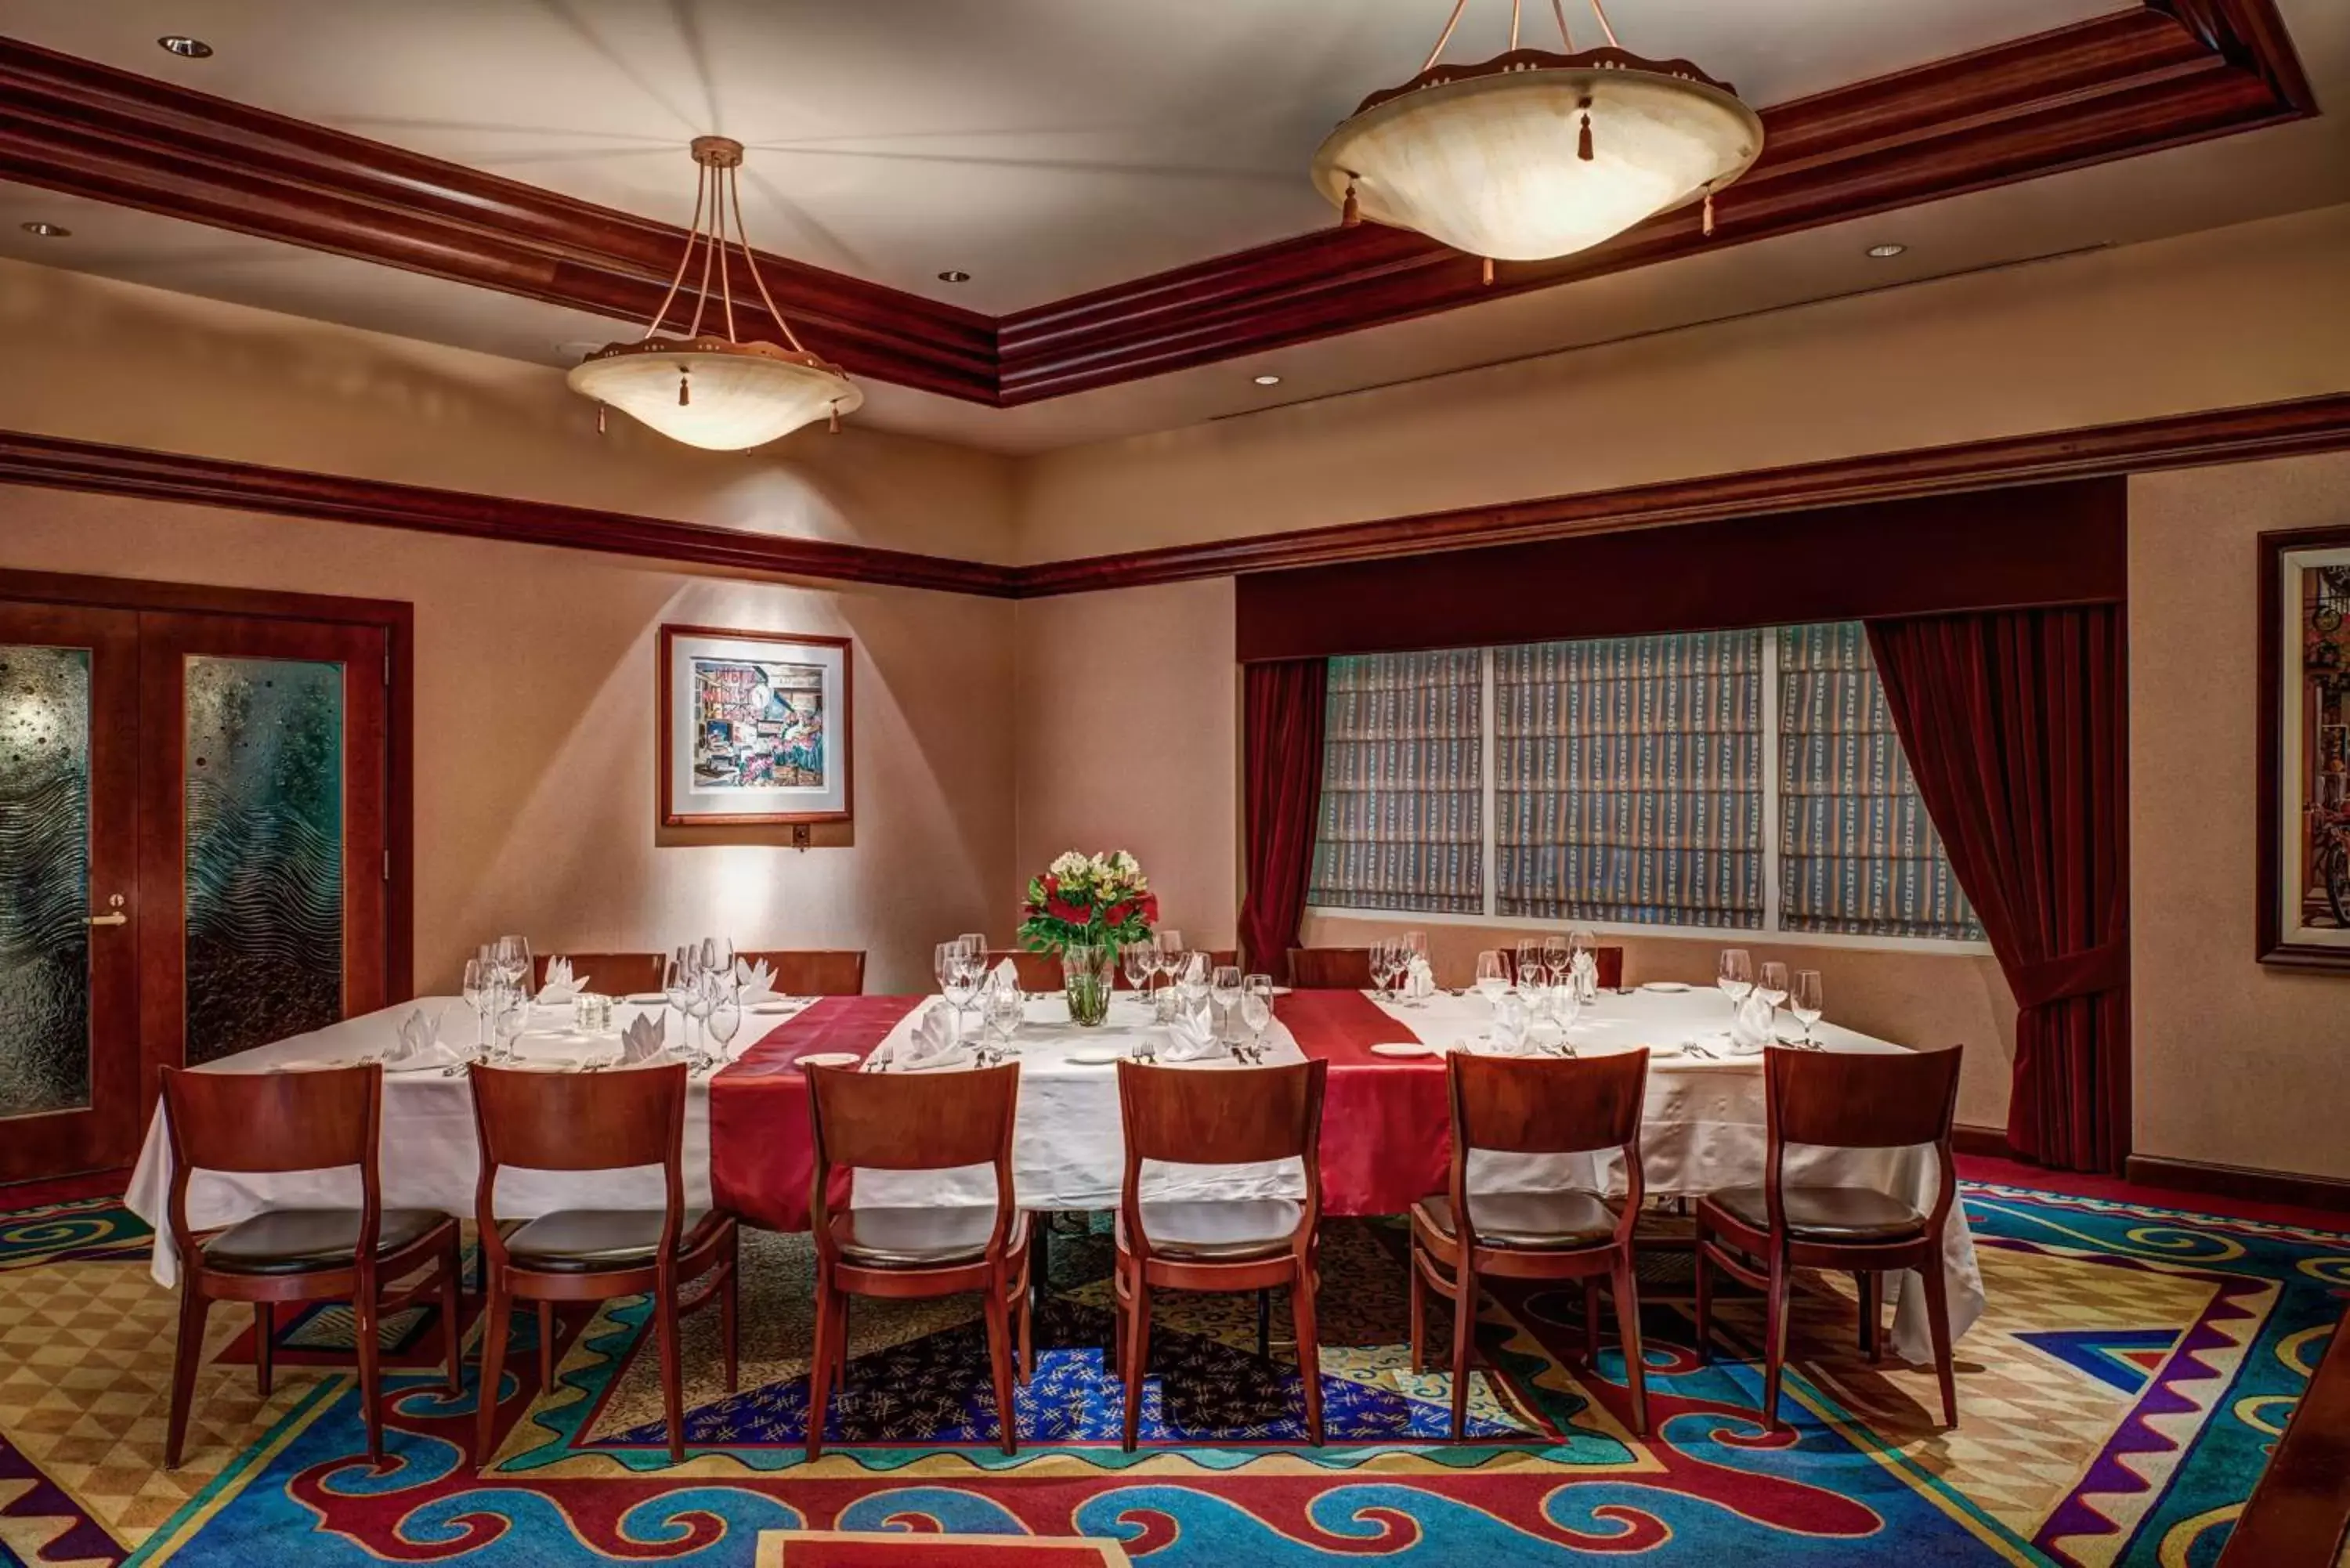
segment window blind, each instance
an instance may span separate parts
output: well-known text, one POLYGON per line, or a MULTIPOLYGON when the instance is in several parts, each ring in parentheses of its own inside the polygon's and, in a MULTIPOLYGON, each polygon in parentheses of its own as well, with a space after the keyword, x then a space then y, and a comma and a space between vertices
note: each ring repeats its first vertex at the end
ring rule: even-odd
POLYGON ((1308 902, 1336 907, 1479 914, 1482 909, 1482 659, 1474 649, 1331 659, 1328 669, 1323 798, 1308 902))

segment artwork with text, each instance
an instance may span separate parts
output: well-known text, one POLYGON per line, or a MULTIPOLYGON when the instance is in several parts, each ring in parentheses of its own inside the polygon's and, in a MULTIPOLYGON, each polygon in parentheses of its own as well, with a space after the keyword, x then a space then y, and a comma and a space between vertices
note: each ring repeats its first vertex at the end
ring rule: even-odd
POLYGON ((704 787, 796 789, 823 787, 826 783, 826 720, 822 669, 812 664, 696 657, 691 662, 697 718, 692 771, 696 784, 704 787))

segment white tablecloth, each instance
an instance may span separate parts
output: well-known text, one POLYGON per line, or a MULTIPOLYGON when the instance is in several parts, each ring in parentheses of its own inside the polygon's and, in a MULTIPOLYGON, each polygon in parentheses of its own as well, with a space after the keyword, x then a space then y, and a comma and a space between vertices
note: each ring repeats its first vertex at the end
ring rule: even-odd
MULTIPOLYGON (((480 1165, 469 1081, 435 1071, 386 1074, 380 1165, 384 1206, 431 1209, 471 1218, 480 1165)), ((422 998, 222 1059, 203 1071, 265 1072, 296 1062, 340 1062, 382 1054, 396 1044, 399 1023, 417 1009, 442 1019, 442 1035, 453 1044, 471 1044, 473 1015, 460 998, 422 998)), ((355 1169, 255 1175, 199 1171, 190 1179, 189 1222, 199 1231, 232 1224, 270 1208, 359 1206, 360 1184, 355 1169)), ((665 1199, 659 1168, 610 1172, 542 1172, 508 1168, 501 1172, 496 1197, 500 1217, 522 1219, 568 1207, 660 1208, 665 1199)), ((178 1259, 165 1213, 172 1162, 159 1105, 126 1193, 125 1205, 155 1229, 151 1276, 167 1288, 178 1282, 178 1259)), ((567 1007, 541 1010, 516 1046, 524 1057, 610 1060, 619 1051, 617 1033, 591 1038, 569 1033, 567 1007)), ((690 1084, 683 1137, 683 1175, 688 1206, 711 1205, 707 1080, 698 1074, 690 1084)), ((785 1018, 751 1012, 732 1046, 738 1053, 785 1018)), ((615 1002, 616 1026, 662 1009, 615 1002)), ((670 1038, 680 1038, 679 1019, 671 1014, 670 1038)))

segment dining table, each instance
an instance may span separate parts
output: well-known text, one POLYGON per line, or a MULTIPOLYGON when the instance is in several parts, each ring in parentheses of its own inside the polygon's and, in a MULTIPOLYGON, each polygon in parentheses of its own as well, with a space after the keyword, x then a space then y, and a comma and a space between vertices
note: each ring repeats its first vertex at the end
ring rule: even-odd
MULTIPOLYGON (((1366 992, 1302 990, 1279 993, 1251 1055, 1266 1065, 1316 1058, 1328 1064, 1319 1162, 1326 1215, 1389 1215, 1445 1187, 1451 1161, 1445 1054, 1494 1049, 1492 1006, 1473 991, 1406 998, 1366 992)), ((750 1016, 721 1064, 690 1077, 683 1157, 688 1204, 722 1206, 752 1225, 785 1231, 806 1229, 814 1160, 804 1064, 810 1057, 868 1071, 954 1071, 977 1060, 962 1044, 927 1064, 909 1045, 944 998, 874 995, 777 1000, 750 1016)), ((1599 992, 1565 1029, 1537 1033, 1534 1048, 1586 1055, 1648 1048, 1650 1057, 1639 1155, 1648 1196, 1682 1199, 1762 1180, 1767 1142, 1761 1049, 1732 1044, 1730 1003, 1714 989, 1660 983, 1599 992)), ((1022 1069, 1012 1167, 1017 1203, 1033 1211, 1108 1210, 1118 1204, 1124 1171, 1115 1063, 1125 1056, 1174 1054, 1150 995, 1121 991, 1100 1025, 1077 1025, 1058 993, 1030 993, 1004 1051, 1022 1069)), ((387 1070, 380 1164, 385 1204, 472 1215, 479 1160, 464 1072, 387 1070)), ((273 1071, 383 1055, 398 1039, 400 1022, 420 1010, 442 1018, 444 1034, 472 1015, 458 999, 426 997, 208 1064, 210 1071, 273 1071)), ((354 1172, 203 1173, 190 1181, 190 1224, 201 1231, 271 1208, 356 1204, 354 1172)), ((524 1219, 563 1207, 655 1208, 661 1200, 658 1169, 604 1172, 505 1171, 496 1195, 499 1218, 524 1219)), ((1788 1179, 1868 1185, 1929 1210, 1940 1173, 1934 1148, 1835 1149, 1789 1147, 1788 1179)), ((1468 1168, 1472 1192, 1578 1185, 1620 1195, 1627 1182, 1617 1155, 1526 1156, 1473 1151, 1468 1168)), ((1305 1178, 1295 1160, 1246 1167, 1144 1166, 1143 1190, 1151 1199, 1297 1197, 1305 1178)), ((982 1166, 955 1171, 856 1171, 841 1195, 850 1204, 882 1206, 993 1204, 993 1170, 982 1166)), ((522 1058, 559 1070, 614 1070, 620 1030, 658 1003, 617 1002, 610 1033, 586 1037, 568 1026, 568 1008, 546 1010, 514 1044, 522 1058)), ((130 1183, 127 1205, 156 1227, 153 1277, 172 1284, 178 1262, 162 1214, 171 1161, 158 1111, 130 1183)), ((1983 1286, 1969 1226, 1955 1209, 1942 1241, 1954 1339, 1981 1314, 1983 1286)), ((1894 1349, 1913 1362, 1930 1359, 1921 1282, 1905 1272, 1895 1286, 1894 1349)), ((1907 1049, 1823 1021, 1811 1039, 1822 1050, 1870 1053, 1907 1049)), ((1225 1054, 1186 1064, 1205 1071, 1246 1071, 1249 1064, 1225 1054)), ((975 1014, 948 1031, 980 1037, 975 1014)))

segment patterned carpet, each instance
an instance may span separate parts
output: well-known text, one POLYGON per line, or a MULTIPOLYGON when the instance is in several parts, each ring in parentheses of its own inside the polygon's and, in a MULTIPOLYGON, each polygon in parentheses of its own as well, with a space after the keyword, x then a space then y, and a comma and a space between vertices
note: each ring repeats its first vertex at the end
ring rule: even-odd
POLYGON ((1849 1280, 1809 1279, 1797 1304, 1789 1433, 1768 1435, 1752 1417, 1754 1304, 1733 1300, 1721 1311, 1721 1355, 1702 1369, 1690 1357, 1685 1257, 1666 1251, 1646 1263, 1653 1439, 1629 1437, 1620 1358, 1611 1347, 1587 1368, 1574 1293, 1523 1290, 1485 1304, 1469 1440, 1443 1442, 1448 1382, 1408 1370, 1401 1231, 1390 1223, 1336 1222, 1326 1240, 1324 1391, 1331 1448, 1295 1449, 1303 1408, 1278 1308, 1272 1362, 1257 1357, 1253 1299, 1174 1296, 1160 1303, 1140 1453, 1118 1449, 1118 1384, 1105 1375, 1107 1241, 1087 1230, 1057 1233, 1038 1371, 1017 1400, 1023 1451, 1003 1458, 972 1303, 858 1303, 848 1391, 831 1414, 827 1457, 804 1463, 808 1252, 803 1238, 747 1237, 743 1389, 730 1397, 718 1383, 714 1315, 689 1323, 689 1462, 664 1468, 658 1389, 639 1300, 564 1323, 554 1388, 538 1387, 532 1324, 517 1316, 499 1448, 481 1478, 466 1463, 475 1390, 452 1399, 435 1382, 444 1325, 422 1308, 381 1325, 392 1376, 387 1465, 369 1469, 348 1368, 349 1314, 330 1307, 280 1321, 276 1394, 255 1393, 251 1317, 216 1310, 182 1469, 160 1473, 174 1299, 146 1277, 144 1227, 109 1200, 0 1215, 0 1563, 463 1563, 471 1568, 618 1559, 723 1563, 892 1561, 859 1533, 914 1530, 1029 1540, 937 1560, 1287 1565, 1558 1563, 1635 1552, 1651 1563, 2209 1565, 2350 1296, 2350 1235, 1969 1183, 1990 1310, 1960 1347, 1960 1429, 1934 1429, 1932 1375, 1858 1354, 1849 1280))

